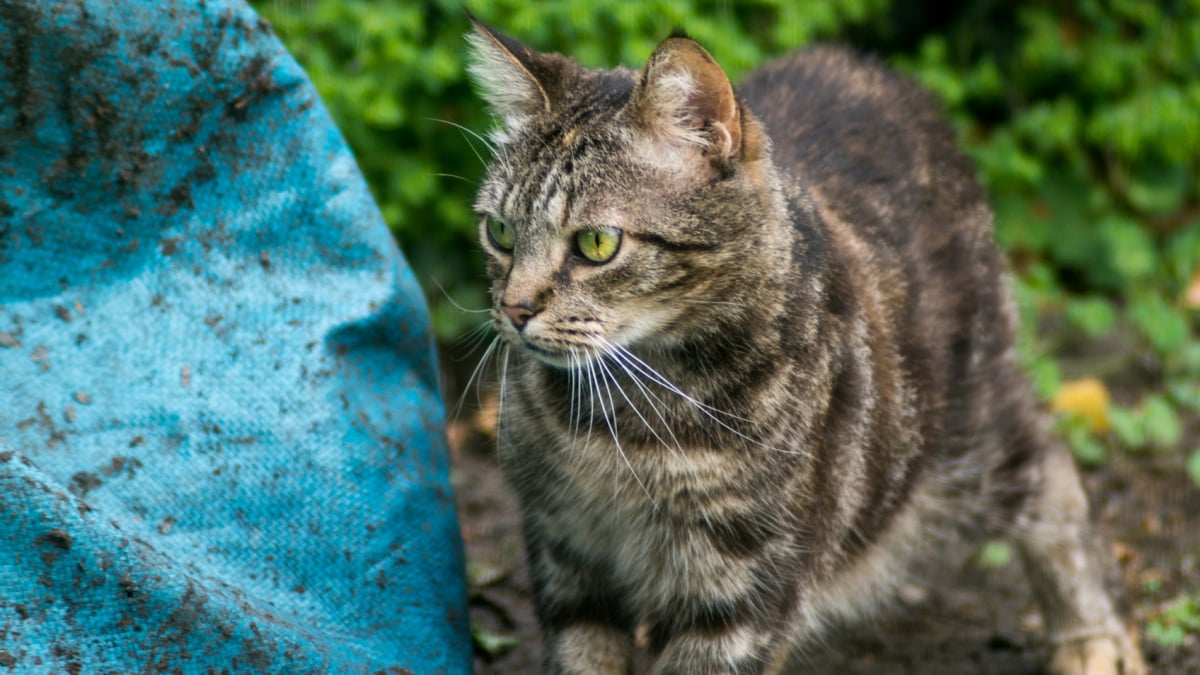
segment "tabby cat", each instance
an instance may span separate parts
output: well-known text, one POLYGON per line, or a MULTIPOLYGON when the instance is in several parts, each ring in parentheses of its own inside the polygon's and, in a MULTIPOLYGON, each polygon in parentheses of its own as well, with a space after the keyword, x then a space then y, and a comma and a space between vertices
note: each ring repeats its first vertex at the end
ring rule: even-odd
POLYGON ((519 496, 548 673, 627 673, 633 668, 634 633, 644 635, 653 674, 778 673, 794 645, 811 641, 831 621, 852 618, 887 599, 911 558, 955 532, 1015 538, 1040 601, 1053 650, 1050 670, 1063 675, 1142 674, 1146 667, 1103 586, 1101 566, 1090 545, 1086 500, 1070 455, 1052 437, 1013 355, 1016 321, 1001 257, 993 244, 988 202, 929 94, 877 64, 838 49, 818 48, 767 64, 735 88, 707 51, 683 35, 663 40, 641 71, 587 69, 561 55, 539 53, 473 19, 471 74, 502 126, 491 135, 494 155, 475 202, 491 285, 502 384, 499 438, 502 470, 519 496))

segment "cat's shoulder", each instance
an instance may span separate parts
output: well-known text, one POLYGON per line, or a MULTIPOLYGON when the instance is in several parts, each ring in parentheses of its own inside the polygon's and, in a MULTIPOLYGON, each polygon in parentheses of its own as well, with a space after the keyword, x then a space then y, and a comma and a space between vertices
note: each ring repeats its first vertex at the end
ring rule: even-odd
POLYGON ((911 222, 961 220, 958 209, 975 212, 987 201, 975 178, 974 169, 958 148, 956 134, 946 118, 941 102, 916 80, 888 66, 883 60, 842 46, 818 45, 770 61, 746 75, 737 91, 756 118, 766 126, 778 166, 796 172, 842 207, 858 211, 863 189, 874 186, 887 193, 888 213, 858 213, 851 220, 862 225, 879 220, 880 224, 905 216, 911 222), (910 203, 900 197, 931 189, 943 198, 943 203, 910 203))
POLYGON ((937 114, 936 102, 928 92, 914 81, 893 69, 876 56, 844 46, 820 44, 769 61, 747 74, 738 86, 739 93, 752 101, 767 100, 779 103, 781 99, 802 98, 811 107, 833 102, 892 105, 902 103, 908 106, 917 105, 937 114))

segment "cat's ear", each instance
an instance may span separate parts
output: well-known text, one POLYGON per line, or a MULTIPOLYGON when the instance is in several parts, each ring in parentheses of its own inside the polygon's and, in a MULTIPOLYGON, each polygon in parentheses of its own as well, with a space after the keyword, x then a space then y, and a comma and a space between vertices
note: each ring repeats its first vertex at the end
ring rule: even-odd
POLYGON ((740 110, 728 77, 708 52, 696 42, 686 37, 672 36, 663 41, 652 54, 632 95, 630 104, 635 124, 654 136, 700 147, 709 155, 725 161, 738 154, 742 141, 740 110))
POLYGON ((504 120, 509 129, 518 128, 530 117, 550 111, 559 89, 574 69, 574 63, 557 54, 542 54, 484 24, 468 12, 474 31, 466 36, 470 46, 470 64, 468 69, 484 99, 496 114, 504 120))

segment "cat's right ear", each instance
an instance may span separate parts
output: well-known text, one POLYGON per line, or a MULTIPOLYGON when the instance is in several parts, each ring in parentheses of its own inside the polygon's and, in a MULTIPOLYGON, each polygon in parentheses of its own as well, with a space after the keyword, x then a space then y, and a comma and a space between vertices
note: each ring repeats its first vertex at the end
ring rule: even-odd
POLYGON ((665 39, 652 54, 632 95, 629 105, 635 123, 655 137, 682 145, 700 148, 707 156, 722 162, 740 153, 742 142, 741 110, 727 76, 709 53, 696 42, 684 36, 677 35, 665 39))
POLYGON ((554 95, 572 66, 568 60, 558 54, 542 54, 499 32, 480 21, 468 11, 467 15, 475 29, 465 37, 470 45, 470 63, 468 69, 481 95, 495 113, 504 120, 509 130, 517 130, 531 117, 549 112, 552 108, 554 95))

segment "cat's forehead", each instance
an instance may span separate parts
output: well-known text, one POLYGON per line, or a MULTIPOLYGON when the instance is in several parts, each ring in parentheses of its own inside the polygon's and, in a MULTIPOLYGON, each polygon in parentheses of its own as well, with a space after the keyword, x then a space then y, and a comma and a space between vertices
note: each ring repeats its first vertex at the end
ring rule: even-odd
POLYGON ((482 186, 477 203, 480 210, 513 220, 562 225, 581 217, 594 220, 639 197, 654 180, 646 170, 632 161, 631 139, 614 116, 565 117, 532 124, 508 143, 498 147, 495 159, 482 186))
POLYGON ((585 71, 550 109, 523 120, 519 126, 498 129, 492 136, 495 151, 476 201, 476 209, 523 225, 547 229, 621 225, 634 216, 657 210, 663 197, 685 186, 660 156, 647 161, 648 142, 632 125, 627 109, 637 78, 633 70, 585 71))

